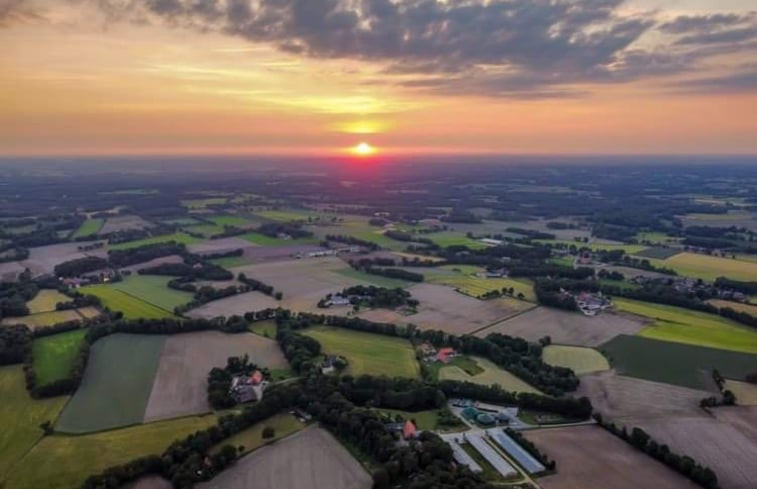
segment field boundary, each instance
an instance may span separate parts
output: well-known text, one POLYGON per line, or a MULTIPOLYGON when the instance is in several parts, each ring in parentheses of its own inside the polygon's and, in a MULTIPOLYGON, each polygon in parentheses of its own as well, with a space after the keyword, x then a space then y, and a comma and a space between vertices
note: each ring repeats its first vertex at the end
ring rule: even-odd
POLYGON ((505 316, 490 323, 482 327, 470 332, 469 332, 464 335, 474 335, 479 333, 498 324, 506 322, 517 317, 533 310, 539 307, 539 304, 534 304, 527 301, 523 301, 532 304, 532 307, 530 307, 521 311, 518 311, 508 316, 505 316))

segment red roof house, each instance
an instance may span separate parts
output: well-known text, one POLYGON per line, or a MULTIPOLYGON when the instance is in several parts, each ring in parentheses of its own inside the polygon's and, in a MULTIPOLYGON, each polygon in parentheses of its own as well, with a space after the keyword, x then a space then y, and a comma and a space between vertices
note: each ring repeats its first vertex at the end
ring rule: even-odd
POLYGON ((258 370, 259 371, 255 371, 251 377, 251 382, 253 385, 257 385, 261 383, 263 381, 263 377, 262 372, 258 370))
POLYGON ((439 362, 448 363, 455 352, 453 348, 449 347, 440 348, 437 353, 436 358, 439 362))
POLYGON ((417 429, 413 422, 409 420, 407 420, 404 425, 402 430, 404 439, 410 439, 415 437, 416 435, 417 429))

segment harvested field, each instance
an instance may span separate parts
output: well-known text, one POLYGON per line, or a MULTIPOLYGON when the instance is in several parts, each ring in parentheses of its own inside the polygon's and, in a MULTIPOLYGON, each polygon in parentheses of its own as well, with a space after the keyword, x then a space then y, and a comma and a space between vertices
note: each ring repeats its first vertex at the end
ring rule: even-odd
POLYGON ((757 316, 757 305, 741 303, 737 302, 715 299, 706 301, 709 303, 719 308, 730 308, 737 311, 745 312, 754 316, 757 316))
POLYGON ((757 277, 757 263, 752 262, 692 253, 684 252, 667 259, 661 262, 663 266, 674 269, 681 275, 710 280, 723 276, 736 280, 749 281, 757 277))
POLYGON ((144 422, 207 412, 212 409, 207 402, 207 376, 212 367, 224 367, 228 357, 248 354, 253 363, 273 369, 287 368, 288 364, 275 341, 253 334, 226 334, 216 331, 204 331, 167 336, 163 345, 157 370, 144 413, 144 422))
POLYGON ((558 462, 557 474, 538 478, 539 484, 543 489, 634 489, 643 488, 666 489, 695 489, 699 487, 692 482, 601 428, 596 426, 579 426, 573 427, 532 430, 524 432, 525 437, 558 462))
POLYGON ((733 392, 736 397, 737 403, 738 405, 751 406, 757 406, 757 384, 754 384, 746 382, 731 380, 726 380, 724 388, 733 392))
POLYGON ((2 325, 26 324, 29 328, 34 329, 52 326, 59 323, 75 320, 79 320, 85 317, 91 317, 90 311, 94 308, 85 308, 80 310, 85 314, 79 314, 78 310, 69 310, 45 312, 26 316, 3 318, 0 323, 2 325))
POLYGON ((91 294, 100 298, 102 305, 113 311, 121 311, 126 319, 157 318, 174 317, 173 312, 159 307, 144 301, 134 296, 117 289, 111 285, 100 284, 81 288, 81 292, 85 294, 91 294))
POLYGON ((120 231, 144 229, 152 227, 155 225, 135 215, 125 215, 121 216, 111 217, 107 218, 104 225, 100 231, 101 234, 108 234, 120 231))
POLYGON ((188 303, 194 298, 192 293, 176 290, 168 287, 168 283, 173 277, 145 275, 133 275, 125 277, 121 282, 116 282, 111 285, 113 288, 131 296, 158 307, 167 311, 173 311, 175 307, 188 303))
POLYGON ((553 343, 581 346, 597 346, 611 339, 620 334, 635 334, 642 329, 644 325, 642 321, 631 318, 609 313, 604 313, 594 317, 543 307, 540 307, 499 323, 476 334, 482 337, 492 333, 500 333, 515 336, 522 337, 531 341, 536 341, 545 336, 551 336, 553 343))
POLYGON ((252 291, 228 297, 207 303, 197 308, 191 310, 184 314, 188 317, 211 319, 216 317, 223 316, 228 317, 234 315, 242 315, 247 312, 279 307, 281 303, 273 298, 260 292, 252 291))
POLYGON ((26 303, 30 314, 34 314, 44 312, 55 311, 57 303, 70 301, 71 298, 55 290, 49 289, 41 289, 38 293, 32 300, 26 303))
POLYGON ((349 364, 346 372, 356 376, 364 374, 406 377, 418 377, 420 370, 411 343, 406 339, 325 326, 316 326, 302 331, 302 334, 315 338, 322 346, 322 352, 326 354, 335 354, 344 356, 349 364))
POLYGON ((183 263, 183 258, 178 255, 168 255, 168 256, 156 258, 152 260, 134 265, 120 269, 121 270, 127 270, 133 273, 137 273, 141 269, 149 268, 164 264, 183 263))
POLYGON ((460 265, 449 265, 434 268, 420 267, 402 267, 405 269, 425 276, 425 282, 450 286, 462 293, 477 298, 491 291, 500 291, 504 288, 513 288, 515 297, 522 293, 524 299, 533 302, 537 302, 533 289, 533 284, 525 279, 493 278, 483 277, 484 269, 480 267, 460 265))
POLYGON ((228 238, 225 238, 190 244, 187 247, 190 252, 201 255, 228 252, 240 249, 245 250, 252 247, 250 243, 237 237, 232 237, 228 238))
POLYGON ((142 422, 159 363, 160 356, 166 336, 157 335, 138 335, 114 334, 96 341, 91 348, 89 361, 81 384, 63 411, 56 425, 57 430, 67 433, 85 433, 121 427, 142 422))
POLYGON ((368 489, 372 487, 372 478, 341 444, 323 429, 313 427, 302 431, 272 445, 264 447, 241 459, 228 469, 209 482, 198 484, 197 489, 243 489, 251 487, 258 489, 319 489, 327 487, 333 489, 368 489))
POLYGON ((33 363, 37 386, 41 386, 68 377, 83 343, 87 331, 83 328, 34 339, 32 350, 33 363))
POLYGON ((711 369, 718 369, 724 377, 743 381, 746 375, 753 373, 757 360, 757 355, 709 348, 657 340, 634 336, 620 335, 599 348, 608 357, 619 374, 696 389, 710 390, 712 386, 711 369))
POLYGON ((522 392, 541 394, 539 390, 533 387, 512 374, 486 359, 473 356, 473 360, 484 370, 476 375, 470 375, 458 366, 444 366, 439 369, 439 380, 452 380, 464 382, 470 382, 487 386, 495 384, 499 385, 507 391, 522 392))
POLYGON ((592 348, 561 345, 556 345, 552 344, 543 349, 543 361, 548 364, 554 366, 559 366, 572 369, 577 375, 581 375, 600 371, 609 370, 610 366, 606 358, 599 352, 592 348))
POLYGON ((28 259, 18 263, 25 268, 29 268, 34 276, 45 274, 52 274, 55 266, 64 262, 87 256, 93 256, 106 257, 106 252, 104 248, 99 249, 86 252, 80 252, 78 247, 90 245, 96 241, 81 242, 64 243, 33 248, 29 249, 30 254, 28 259))

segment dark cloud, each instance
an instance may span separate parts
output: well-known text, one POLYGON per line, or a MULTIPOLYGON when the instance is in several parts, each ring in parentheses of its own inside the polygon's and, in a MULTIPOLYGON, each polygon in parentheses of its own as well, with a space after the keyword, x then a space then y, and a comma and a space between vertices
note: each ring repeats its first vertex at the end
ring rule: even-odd
POLYGON ((44 20, 44 17, 35 9, 30 6, 23 0, 0 0, 0 28, 6 27, 13 24, 44 20))
POLYGON ((682 34, 694 32, 704 32, 740 24, 748 21, 753 18, 753 14, 747 14, 743 15, 735 14, 711 14, 713 15, 689 16, 680 16, 675 19, 660 26, 661 31, 676 34, 682 34))
POLYGON ((753 67, 747 67, 744 71, 730 74, 718 77, 699 78, 678 83, 670 88, 678 91, 683 91, 693 93, 735 93, 752 92, 757 91, 757 68, 753 67))

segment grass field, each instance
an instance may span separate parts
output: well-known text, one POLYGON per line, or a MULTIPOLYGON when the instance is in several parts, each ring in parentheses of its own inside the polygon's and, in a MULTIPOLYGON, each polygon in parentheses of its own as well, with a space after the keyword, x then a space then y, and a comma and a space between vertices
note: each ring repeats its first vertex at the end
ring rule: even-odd
POLYGON ((248 453, 257 449, 266 444, 285 437, 300 430, 306 426, 291 414, 285 413, 275 415, 248 428, 234 435, 211 449, 211 454, 220 451, 221 447, 225 445, 230 445, 236 447, 245 447, 241 453, 248 453), (275 431, 275 435, 273 439, 263 440, 262 433, 265 427, 272 427, 275 431))
POLYGON ((635 254, 647 248, 645 245, 625 244, 588 243, 569 240, 558 240, 535 240, 535 242, 546 244, 562 244, 569 247, 574 246, 579 249, 582 248, 588 248, 594 250, 605 250, 603 251, 623 250, 628 254, 635 254))
POLYGON ((33 342, 32 353, 34 370, 38 387, 61 379, 67 378, 75 361, 86 334, 86 329, 75 330, 35 339, 33 342))
POLYGON ((256 220, 233 215, 218 215, 216 216, 211 216, 206 219, 221 227, 226 226, 231 226, 242 227, 257 223, 256 220))
POLYGON ((215 235, 222 233, 225 229, 223 227, 211 224, 201 224, 197 225, 189 226, 182 228, 187 231, 195 234, 199 234, 206 238, 209 238, 215 235))
POLYGON ((601 353, 592 348, 561 345, 550 345, 543 349, 543 361, 550 365, 570 368, 578 375, 607 370, 610 368, 609 362, 601 353))
POLYGON ((381 276, 362 272, 349 267, 333 271, 340 275, 362 281, 381 287, 390 288, 405 288, 409 286, 411 282, 381 276))
POLYGON ((242 256, 233 256, 231 257, 227 257, 211 260, 210 261, 214 264, 228 269, 231 268, 244 266, 250 264, 250 260, 242 256))
POLYGON ((274 320, 266 320, 264 321, 259 321, 254 323, 249 327, 250 331, 259 335, 273 339, 275 339, 277 330, 276 324, 274 320))
POLYGON ((208 415, 203 417, 189 417, 80 436, 54 435, 43 438, 10 473, 7 482, 8 489, 77 489, 81 487, 88 476, 102 471, 112 466, 125 463, 139 457, 150 455, 159 455, 173 442, 199 430, 205 429, 215 424, 217 420, 216 416, 208 415))
POLYGON ((203 209, 211 205, 222 205, 227 203, 228 199, 223 197, 219 197, 217 198, 191 199, 181 201, 181 205, 190 209, 203 209))
POLYGON ((659 265, 666 267, 671 268, 681 275, 709 280, 714 280, 719 277, 724 276, 735 280, 750 281, 757 277, 757 263, 753 262, 685 252, 659 262, 659 265))
POLYGON ((29 310, 30 314, 35 314, 45 312, 56 311, 56 303, 69 301, 72 299, 56 290, 48 289, 41 289, 35 297, 26 303, 29 310))
POLYGON ((82 288, 81 291, 86 294, 91 294, 97 296, 101 301, 104 306, 114 311, 121 311, 126 319, 153 318, 159 318, 172 317, 173 313, 142 300, 123 291, 117 289, 110 285, 94 285, 82 288))
POLYGON ((669 244, 674 243, 680 240, 681 238, 672 237, 664 233, 656 232, 639 232, 634 238, 640 242, 648 242, 656 245, 663 244, 669 244))
POLYGON ((712 389, 711 369, 718 369, 724 377, 736 380, 743 380, 747 374, 753 373, 757 360, 757 355, 676 343, 635 336, 621 335, 599 347, 601 351, 608 357, 619 374, 654 381, 698 389, 712 389))
POLYGON ((324 353, 342 355, 349 361, 347 372, 353 375, 369 374, 374 375, 385 375, 391 377, 417 377, 419 373, 419 368, 412 345, 405 339, 332 327, 318 326, 303 331, 304 334, 313 338, 320 342, 324 353))
POLYGON ((83 222, 77 230, 73 233, 71 237, 72 239, 85 237, 95 235, 100 231, 104 224, 106 220, 99 218, 94 219, 88 219, 83 222))
MULTIPOLYGON (((2 428, 0 432, 0 487, 13 488, 17 486, 5 483, 5 479, 9 474, 10 468, 20 460, 34 445, 42 436, 42 431, 38 426, 45 421, 54 421, 68 398, 62 397, 34 400, 30 397, 26 389, 23 370, 20 366, 12 366, 0 367, 0 424, 2 428)), ((44 483, 39 487, 47 487, 44 483)))
POLYGON ((625 299, 615 299, 614 304, 620 310, 655 319, 655 323, 643 329, 639 334, 645 337, 662 340, 750 353, 757 353, 757 330, 739 324, 733 321, 711 314, 665 305, 655 304, 625 299))
POLYGON ((131 275, 126 277, 120 282, 113 283, 111 286, 116 289, 129 295, 169 312, 173 311, 175 307, 188 303, 192 300, 194 294, 169 288, 167 284, 173 277, 142 275, 131 275))
POLYGON ((320 215, 316 212, 302 209, 288 209, 286 210, 268 210, 255 212, 255 215, 268 219, 282 222, 286 222, 302 220, 306 220, 310 217, 315 218, 320 216, 322 218, 326 215, 320 215))
POLYGON ((177 233, 147 238, 108 246, 108 250, 119 250, 130 249, 153 244, 170 242, 173 241, 180 244, 195 244, 201 242, 202 240, 193 237, 184 233, 177 233))
POLYGON ((489 246, 476 240, 469 238, 463 233, 449 232, 445 231, 436 233, 424 234, 420 236, 430 239, 438 245, 443 247, 456 246, 465 246, 471 249, 476 250, 487 248, 489 246))
POLYGON ((56 426, 57 430, 68 433, 85 433, 125 426, 142 422, 158 366, 160 356, 166 337, 159 335, 138 335, 116 334, 102 338, 92 345, 89 360, 82 383, 63 411, 56 426))
POLYGON ((69 321, 82 319, 82 316, 89 317, 93 316, 92 311, 98 311, 93 308, 84 308, 79 310, 84 314, 81 314, 75 310, 53 311, 34 314, 26 316, 18 317, 3 318, 1 324, 5 325, 16 324, 24 324, 33 329, 41 328, 54 325, 60 323, 69 321))
POLYGON ((451 380, 475 383, 488 386, 496 383, 506 390, 520 392, 541 393, 541 392, 490 361, 484 358, 474 357, 474 361, 484 370, 476 375, 470 375, 464 370, 457 366, 444 366, 439 369, 439 380, 451 380))
POLYGON ((313 244, 319 242, 318 238, 314 237, 310 237, 297 239, 287 239, 275 238, 255 232, 251 232, 238 236, 238 237, 256 245, 263 246, 278 246, 285 245, 308 244, 313 244))
MULTIPOLYGON (((484 272, 482 268, 472 266, 446 265, 441 267, 425 270, 426 282, 447 285, 455 288, 464 294, 477 298, 488 292, 505 288, 513 288, 515 297, 521 292, 525 300, 536 301, 532 283, 525 279, 493 278, 488 278, 475 275, 484 272)), ((424 274, 424 270, 413 269, 424 274)))
POLYGON ((181 218, 170 219, 162 221, 163 223, 176 226, 188 226, 197 225, 201 224, 201 221, 190 217, 185 217, 181 218))
POLYGON ((706 301, 709 303, 719 308, 729 308, 741 312, 745 312, 754 316, 757 316, 757 305, 742 303, 716 299, 706 301))
POLYGON ((682 252, 681 250, 672 248, 658 247, 650 247, 633 254, 635 256, 644 258, 648 258, 664 260, 672 257, 682 252))
POLYGON ((404 420, 413 420, 415 423, 417 428, 421 430, 436 430, 438 425, 439 411, 437 410, 430 410, 414 412, 382 408, 376 410, 382 413, 388 414, 394 417, 399 414, 404 420))

